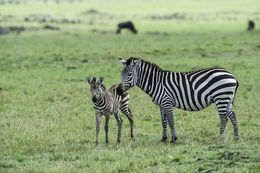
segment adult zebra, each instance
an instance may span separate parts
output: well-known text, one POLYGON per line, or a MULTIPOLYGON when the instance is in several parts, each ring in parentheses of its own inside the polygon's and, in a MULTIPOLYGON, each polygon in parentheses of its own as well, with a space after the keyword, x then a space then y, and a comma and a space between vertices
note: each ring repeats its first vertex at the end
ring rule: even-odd
POLYGON ((121 81, 126 91, 136 85, 152 97, 152 101, 160 107, 163 130, 162 142, 167 140, 167 120, 171 129, 172 137, 171 143, 173 143, 178 139, 175 130, 173 112, 172 106, 183 110, 194 111, 198 111, 206 108, 213 102, 216 104, 219 114, 221 122, 220 132, 220 136, 223 134, 229 117, 230 118, 234 128, 234 134, 236 138, 239 138, 237 122, 237 116, 231 107, 239 84, 235 76, 228 71, 222 68, 210 68, 189 72, 172 72, 163 70, 157 65, 141 59, 132 57, 126 60, 119 58, 120 62, 124 65, 121 75, 121 81))

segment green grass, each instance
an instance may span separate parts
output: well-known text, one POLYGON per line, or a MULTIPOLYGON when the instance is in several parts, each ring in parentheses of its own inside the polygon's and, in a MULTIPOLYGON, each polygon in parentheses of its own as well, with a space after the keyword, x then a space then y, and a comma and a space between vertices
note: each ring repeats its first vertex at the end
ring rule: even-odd
POLYGON ((12 19, 0 22, 1 26, 10 26, 41 27, 46 24, 34 22, 24 22, 23 18, 31 14, 51 14, 58 18, 68 17, 81 20, 81 24, 50 24, 60 27, 61 31, 24 31, 19 35, 12 33, 5 35, 0 35, 0 172, 259 172, 260 150, 260 109, 259 105, 260 101, 260 32, 259 28, 260 8, 258 0, 242 1, 216 1, 211 4, 209 0, 197 1, 186 0, 178 2, 165 1, 161 2, 129 1, 127 5, 119 1, 79 3, 46 4, 36 3, 17 5, 0 5, 0 12, 1 16, 12 14, 12 19), (123 122, 122 143, 116 148, 117 127, 115 119, 111 117, 109 138, 110 144, 105 146, 104 117, 102 121, 102 128, 100 134, 100 145, 95 148, 95 119, 88 85, 85 81, 86 76, 103 76, 106 87, 119 82, 121 77, 120 73, 123 67, 118 60, 118 56, 126 57, 135 56, 158 64, 161 68, 173 71, 189 71, 206 67, 220 66, 229 70, 237 77, 240 83, 235 102, 235 110, 239 118, 238 122, 241 138, 237 143, 233 138, 233 128, 229 120, 222 142, 217 139, 221 122, 214 104, 201 112, 190 112, 174 109, 178 139, 175 145, 160 143, 162 129, 159 109, 143 91, 135 87, 129 91, 132 110, 135 123, 134 130, 136 137, 136 143, 132 142, 130 136, 130 127, 127 119, 122 114, 123 122), (117 21, 133 20, 139 32, 136 36, 125 31, 120 35, 114 34, 117 21), (174 13, 185 14, 185 20, 152 20, 150 16, 159 16, 170 15, 174 13), (256 21, 256 31, 246 32, 246 25, 249 17, 256 21), (81 15, 89 9, 96 9, 99 13, 95 15, 81 15), (98 32, 91 32, 94 28, 98 32))

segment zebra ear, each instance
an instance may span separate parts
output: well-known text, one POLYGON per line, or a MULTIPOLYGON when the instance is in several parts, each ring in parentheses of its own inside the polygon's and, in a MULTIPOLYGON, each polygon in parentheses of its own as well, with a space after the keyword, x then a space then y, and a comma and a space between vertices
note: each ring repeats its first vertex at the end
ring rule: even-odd
POLYGON ((98 83, 99 85, 103 83, 103 77, 100 77, 98 83))
POLYGON ((119 59, 121 63, 125 66, 126 66, 126 61, 119 56, 119 59))
POLYGON ((90 84, 91 84, 91 78, 90 77, 86 77, 86 81, 90 84))

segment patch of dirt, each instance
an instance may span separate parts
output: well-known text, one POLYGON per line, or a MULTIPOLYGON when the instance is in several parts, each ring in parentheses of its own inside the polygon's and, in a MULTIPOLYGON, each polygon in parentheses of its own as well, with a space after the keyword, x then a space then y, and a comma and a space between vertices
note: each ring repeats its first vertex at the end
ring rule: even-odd
POLYGON ((65 24, 76 24, 81 23, 81 21, 76 19, 68 18, 58 18, 53 16, 49 14, 43 15, 37 15, 34 14, 30 15, 24 18, 24 21, 27 22, 31 22, 48 23, 65 24))
POLYGON ((8 34, 9 33, 9 29, 8 28, 0 27, 0 35, 8 34))
POLYGON ((59 27, 55 27, 50 25, 45 25, 43 28, 47 30, 60 30, 60 28, 59 27))
POLYGON ((91 29, 90 31, 94 33, 103 34, 112 34, 113 33, 114 35, 114 32, 102 30, 96 29, 91 29))
POLYGON ((20 34, 20 32, 24 31, 25 29, 25 27, 21 26, 20 27, 16 26, 12 26, 10 27, 0 27, 0 35, 9 34, 9 32, 17 32, 15 33, 20 34))
POLYGON ((95 15, 100 13, 96 10, 94 9, 90 9, 82 13, 84 15, 95 15))
POLYGON ((86 80, 80 79, 64 79, 65 82, 84 82, 86 80))
POLYGON ((79 62, 84 63, 88 63, 88 59, 83 59, 79 62))
POLYGON ((66 69, 69 70, 77 69, 79 67, 73 66, 67 66, 66 69))
POLYGON ((171 35, 169 33, 165 32, 146 32, 147 35, 171 35))
POLYGON ((184 14, 178 13, 172 13, 174 14, 166 15, 155 15, 151 16, 151 19, 154 20, 185 20, 187 19, 186 14, 182 13, 184 14))
POLYGON ((0 14, 0 22, 5 22, 10 20, 15 17, 12 15, 6 15, 0 14))
POLYGON ((34 27, 26 28, 23 26, 16 26, 4 27, 0 27, 0 35, 11 34, 9 33, 17 32, 15 33, 19 34, 24 31, 37 31, 42 29, 47 30, 60 30, 60 28, 58 27, 53 26, 49 25, 46 25, 41 28, 39 27, 34 27))

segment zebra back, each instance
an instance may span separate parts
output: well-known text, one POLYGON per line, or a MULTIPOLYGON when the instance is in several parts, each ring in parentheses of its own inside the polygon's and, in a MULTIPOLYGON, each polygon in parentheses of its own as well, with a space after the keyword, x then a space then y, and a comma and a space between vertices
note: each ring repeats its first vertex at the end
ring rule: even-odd
POLYGON ((122 84, 116 84, 118 85, 114 85, 110 87, 108 91, 112 94, 119 103, 120 105, 120 107, 128 106, 129 96, 128 92, 127 91, 123 91, 122 84))

